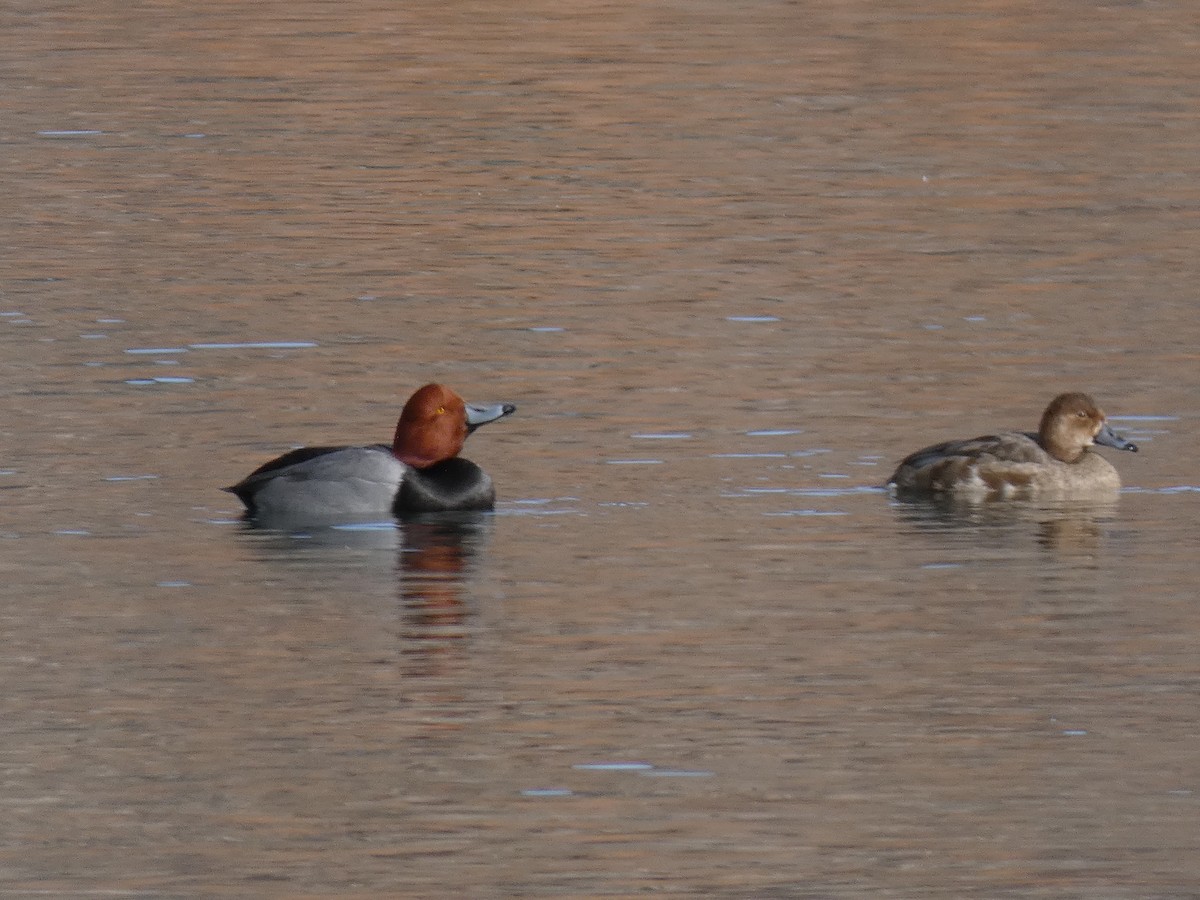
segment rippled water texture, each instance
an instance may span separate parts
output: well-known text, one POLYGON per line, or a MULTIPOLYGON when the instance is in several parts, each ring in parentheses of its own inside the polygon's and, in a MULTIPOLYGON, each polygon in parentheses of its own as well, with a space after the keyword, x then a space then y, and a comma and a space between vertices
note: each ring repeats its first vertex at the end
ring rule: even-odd
POLYGON ((15 896, 611 897, 654 893, 711 897, 1194 897, 1200 880, 1196 559, 1200 57, 1193 6, 1166 2, 693 2, 48 4, 14 1, 0 10, 5 212, 0 218, 0 363, 7 406, 0 427, 0 894, 15 896), (406 395, 436 378, 473 400, 517 402, 518 414, 479 431, 466 446, 500 489, 495 515, 275 532, 247 528, 225 486, 293 445, 387 440, 406 395), (879 488, 899 458, 931 441, 1032 426, 1060 390, 1090 391, 1141 453, 1108 452, 1127 488, 1110 501, 976 506, 897 502, 879 488))

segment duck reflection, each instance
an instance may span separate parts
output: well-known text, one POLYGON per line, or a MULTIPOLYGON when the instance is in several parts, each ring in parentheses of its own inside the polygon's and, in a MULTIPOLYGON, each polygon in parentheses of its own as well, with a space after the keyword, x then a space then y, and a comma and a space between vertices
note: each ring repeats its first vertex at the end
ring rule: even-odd
MULTIPOLYGON (((373 521, 338 521, 294 523, 279 519, 245 519, 242 532, 257 559, 300 573, 303 579, 295 584, 296 595, 325 586, 330 590, 370 593, 395 578, 399 602, 398 656, 407 674, 422 676, 445 674, 463 663, 474 611, 466 585, 477 558, 490 533, 491 513, 482 510, 417 514, 397 520, 373 521)), ((352 614, 353 605, 339 607, 346 614, 352 614)))
POLYGON ((1082 502, 1019 502, 966 503, 949 499, 893 500, 893 506, 910 529, 934 535, 951 555, 974 572, 987 572, 1004 579, 1009 595, 1020 602, 1024 613, 1049 622, 1105 614, 1110 603, 1120 599, 1121 587, 1112 578, 1107 555, 1119 552, 1119 533, 1111 527, 1117 516, 1117 502, 1115 498, 1082 502))
POLYGON ((242 520, 242 530, 262 552, 262 558, 279 558, 280 554, 286 556, 307 550, 357 550, 361 551, 394 550, 399 546, 401 538, 394 521, 339 521, 294 523, 284 519, 269 519, 246 517, 242 520))
POLYGON ((399 597, 402 609, 401 652, 408 674, 425 676, 443 673, 462 657, 466 640, 470 635, 473 610, 465 584, 479 552, 486 542, 491 514, 474 512, 444 512, 405 517, 398 528, 402 537, 399 559, 399 597))
POLYGON ((1006 536, 1011 535, 1023 542, 1033 526, 1032 534, 1040 546, 1057 557, 1093 557, 1100 548, 1105 524, 1117 517, 1117 498, 1116 494, 1084 501, 1016 501, 974 502, 951 496, 909 497, 893 497, 892 504, 903 522, 918 530, 942 533, 953 540, 980 541, 993 546, 1004 542, 1006 536))

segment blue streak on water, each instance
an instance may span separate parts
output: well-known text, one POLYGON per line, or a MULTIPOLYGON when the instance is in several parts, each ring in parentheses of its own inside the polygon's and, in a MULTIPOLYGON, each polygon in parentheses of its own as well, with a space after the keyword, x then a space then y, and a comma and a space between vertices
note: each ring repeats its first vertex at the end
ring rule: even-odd
POLYGON ((885 487, 865 485, 856 485, 843 488, 798 488, 766 487, 749 487, 722 493, 722 496, 731 498, 748 497, 759 495, 777 495, 781 494, 798 497, 845 497, 859 495, 887 495, 889 491, 885 487))
POLYGON ((1126 494, 1168 494, 1166 495, 1200 492, 1200 486, 1183 485, 1158 488, 1126 487, 1121 488, 1121 493, 1126 494))
POLYGON ((222 349, 301 349, 317 347, 319 343, 308 341, 281 341, 277 342, 236 342, 226 343, 195 343, 187 345, 191 349, 199 350, 222 349))
POLYGON ((630 762, 621 761, 617 762, 587 763, 574 764, 572 768, 577 770, 588 771, 643 771, 650 770, 654 768, 651 764, 643 762, 630 762))
POLYGON ((1180 416, 1174 415, 1110 415, 1108 418, 1110 422, 1175 422, 1180 420, 1180 416))
POLYGON ((778 452, 763 452, 759 453, 745 452, 731 452, 729 453, 719 453, 711 454, 709 458, 720 459, 747 459, 770 458, 788 458, 789 454, 778 452))
POLYGON ((841 516, 848 515, 847 511, 831 510, 826 511, 813 509, 804 509, 802 510, 795 510, 768 512, 763 513, 764 516, 775 517, 810 517, 841 516))

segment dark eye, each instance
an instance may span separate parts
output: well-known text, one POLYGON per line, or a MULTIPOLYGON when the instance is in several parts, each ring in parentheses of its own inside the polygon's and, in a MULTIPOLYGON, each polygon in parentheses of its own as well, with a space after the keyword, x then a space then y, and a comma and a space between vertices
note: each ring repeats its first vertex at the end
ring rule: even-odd
POLYGON ((1077 417, 1082 418, 1087 418, 1089 417, 1087 412, 1083 410, 1077 411, 1077 417))

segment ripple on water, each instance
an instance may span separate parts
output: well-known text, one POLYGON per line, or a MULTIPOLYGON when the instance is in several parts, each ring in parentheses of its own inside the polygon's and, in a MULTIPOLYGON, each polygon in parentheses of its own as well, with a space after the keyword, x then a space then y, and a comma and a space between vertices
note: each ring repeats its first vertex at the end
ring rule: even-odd
POLYGON ((762 513, 764 516, 777 517, 816 517, 839 516, 849 515, 846 511, 836 510, 801 509, 797 510, 771 511, 762 513))
POLYGON ((879 494, 886 495, 890 492, 885 487, 870 485, 852 485, 841 488, 827 487, 813 488, 759 487, 748 487, 722 493, 722 496, 730 498, 741 498, 762 495, 782 495, 798 497, 842 497, 879 494))
POLYGON ((725 453, 716 453, 709 455, 715 459, 737 459, 788 458, 789 454, 781 452, 761 452, 757 453, 747 452, 727 452, 725 453))
POLYGON ((1179 417, 1170 415, 1113 415, 1106 418, 1111 422, 1146 422, 1169 421, 1178 421, 1179 417))
POLYGON ((695 778, 712 777, 714 772, 707 770, 700 770, 672 767, 660 767, 643 761, 614 761, 610 762, 582 763, 572 765, 573 770, 596 772, 629 773, 647 777, 668 778, 695 778))
POLYGON ((280 341, 276 342, 242 342, 220 343, 196 343, 187 345, 190 349, 197 350, 253 349, 301 349, 318 347, 318 343, 309 341, 280 341))
POLYGON ((535 516, 584 515, 578 508, 557 506, 552 504, 578 503, 578 498, 570 497, 558 498, 527 498, 503 502, 496 507, 495 514, 501 516, 535 516))
POLYGON ((585 771, 641 771, 653 769, 653 765, 645 762, 621 761, 611 762, 581 763, 572 765, 573 769, 585 771))

